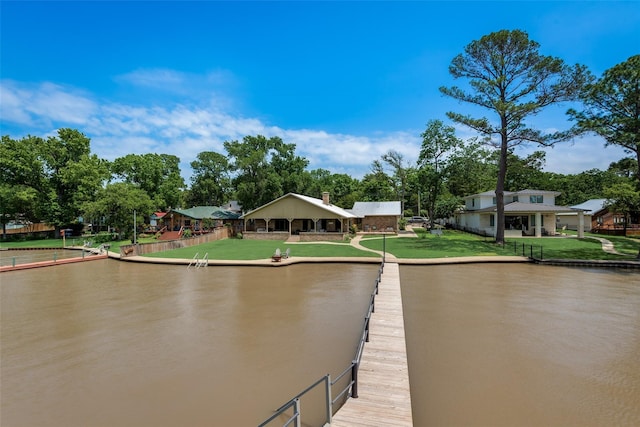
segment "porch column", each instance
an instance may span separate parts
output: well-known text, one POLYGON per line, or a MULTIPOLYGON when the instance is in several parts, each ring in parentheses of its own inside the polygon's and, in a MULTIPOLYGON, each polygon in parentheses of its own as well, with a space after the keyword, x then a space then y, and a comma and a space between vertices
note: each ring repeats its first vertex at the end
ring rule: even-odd
POLYGON ((541 238, 542 234, 541 227, 542 229, 541 222, 541 214, 540 212, 536 212, 535 215, 535 237, 539 238, 540 236, 541 238))
MULTIPOLYGON (((497 235, 498 217, 498 216, 497 212, 496 212, 492 214, 493 216, 493 225, 494 223, 493 230, 493 237, 496 237, 497 235)), ((479 226, 478 226, 479 228, 481 227, 479 226)))
POLYGON ((289 226, 288 228, 289 230, 289 235, 293 234, 292 233, 291 231, 292 223, 294 219, 295 218, 287 218, 289 226))
POLYGON ((579 211, 578 214, 578 238, 583 238, 584 236, 584 213, 583 211, 579 211))
POLYGON ((272 218, 263 218, 263 221, 264 219, 266 225, 266 229, 265 232, 269 233, 269 223, 271 219, 272 218))
POLYGON ((319 220, 319 218, 312 218, 313 224, 313 232, 317 232, 318 231, 317 228, 317 223, 319 220))

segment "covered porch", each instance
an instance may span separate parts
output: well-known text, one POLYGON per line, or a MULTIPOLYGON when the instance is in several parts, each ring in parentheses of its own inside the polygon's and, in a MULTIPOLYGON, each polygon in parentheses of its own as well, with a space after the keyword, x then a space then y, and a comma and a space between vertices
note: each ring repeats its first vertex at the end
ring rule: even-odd
POLYGON ((299 241, 334 240, 342 240, 347 232, 355 215, 329 203, 328 194, 324 195, 322 200, 293 193, 290 193, 243 215, 244 223, 243 237, 251 239, 272 240, 288 239, 292 235, 299 236, 299 241))
MULTIPOLYGON (((551 205, 542 205, 514 202, 509 204, 505 205, 505 220, 504 237, 520 237, 527 236, 539 238, 545 236, 553 236, 559 234, 556 228, 558 213, 572 212, 577 213, 578 219, 578 237, 584 237, 585 221, 584 210, 567 207, 551 205)), ((483 209, 484 212, 480 213, 480 222, 484 229, 487 235, 496 236, 497 213, 495 207, 483 209)))

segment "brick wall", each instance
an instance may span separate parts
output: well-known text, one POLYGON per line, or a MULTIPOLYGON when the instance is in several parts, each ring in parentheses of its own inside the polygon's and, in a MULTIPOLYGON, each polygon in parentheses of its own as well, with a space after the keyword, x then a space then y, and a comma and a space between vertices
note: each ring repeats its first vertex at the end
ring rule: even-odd
POLYGON ((345 234, 341 233, 326 232, 316 233, 310 232, 312 233, 300 233, 299 238, 300 236, 300 241, 304 242, 321 241, 341 241, 345 239, 345 234))
POLYGON ((360 231, 370 232, 397 231, 397 217, 379 216, 381 217, 370 216, 362 219, 361 229, 360 231), (392 230, 387 230, 390 226, 392 230))
POLYGON ((254 240, 287 240, 289 237, 289 232, 284 232, 275 231, 273 232, 243 232, 243 239, 254 240))

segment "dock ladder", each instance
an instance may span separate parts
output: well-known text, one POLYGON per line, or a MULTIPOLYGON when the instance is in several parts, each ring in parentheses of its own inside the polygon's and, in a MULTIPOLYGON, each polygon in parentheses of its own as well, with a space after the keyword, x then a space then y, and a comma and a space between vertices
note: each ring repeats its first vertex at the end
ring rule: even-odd
POLYGON ((197 268, 204 267, 208 266, 208 253, 205 253, 204 257, 203 258, 199 258, 199 253, 196 253, 190 262, 187 268, 190 269, 193 265, 197 270, 197 268))

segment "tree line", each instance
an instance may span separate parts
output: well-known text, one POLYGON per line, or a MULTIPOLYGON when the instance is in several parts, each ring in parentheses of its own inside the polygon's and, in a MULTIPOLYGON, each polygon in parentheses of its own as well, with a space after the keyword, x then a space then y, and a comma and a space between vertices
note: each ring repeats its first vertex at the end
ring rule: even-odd
POLYGON ((193 172, 189 186, 181 175, 179 157, 167 154, 129 154, 109 162, 91 153, 90 139, 77 129, 59 129, 56 136, 46 137, 29 136, 18 139, 3 135, 0 146, 0 219, 5 223, 10 220, 44 221, 60 228, 76 224, 81 216, 87 222, 103 222, 124 231, 131 228, 131 215, 134 210, 144 215, 160 210, 201 205, 220 206, 236 199, 247 212, 291 191, 319 198, 323 191, 330 191, 333 204, 349 209, 357 201, 401 200, 405 215, 425 214, 431 218, 448 217, 459 207, 464 196, 495 189, 500 221, 504 192, 531 188, 561 191, 558 203, 568 205, 578 204, 592 198, 608 198, 616 209, 630 215, 640 210, 640 54, 606 71, 601 78, 596 78, 583 65, 567 66, 560 59, 539 55, 539 46, 525 32, 502 30, 473 41, 450 64, 450 73, 456 78, 467 79, 467 87, 441 87, 443 94, 486 110, 489 117, 476 117, 454 112, 447 112, 449 119, 475 130, 478 136, 465 141, 458 138, 453 127, 439 120, 429 120, 424 131, 418 161, 411 165, 399 152, 392 150, 372 162, 369 172, 361 179, 323 169, 308 170, 309 161, 295 152, 296 146, 276 136, 249 135, 239 140, 223 142, 224 152, 202 151, 191 164, 193 172), (596 169, 568 175, 543 171, 546 153, 541 150, 522 158, 515 154, 515 148, 524 143, 533 143, 544 147, 588 132, 602 136, 607 145, 621 145, 630 156, 613 163, 604 171, 596 169), (566 101, 578 101, 583 108, 569 110, 567 114, 575 124, 571 129, 547 134, 528 126, 526 119, 550 105, 566 101))

